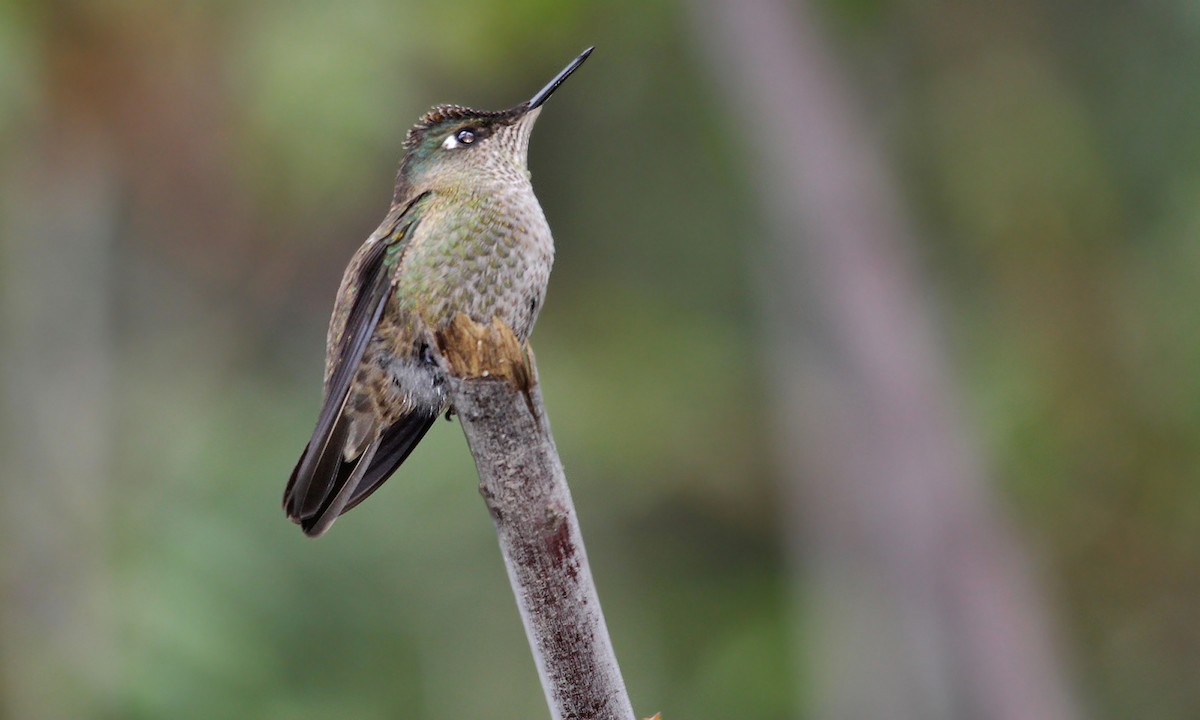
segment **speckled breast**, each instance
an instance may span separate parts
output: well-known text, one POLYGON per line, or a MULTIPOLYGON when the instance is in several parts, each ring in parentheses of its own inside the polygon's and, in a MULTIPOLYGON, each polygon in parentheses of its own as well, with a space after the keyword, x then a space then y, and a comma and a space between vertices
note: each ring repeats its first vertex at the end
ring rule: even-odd
POLYGON ((432 202, 404 254, 395 300, 400 315, 417 315, 429 329, 441 329, 460 311, 477 322, 485 323, 498 316, 522 340, 529 338, 544 297, 555 250, 547 221, 528 183, 507 184, 486 193, 445 195, 432 202))

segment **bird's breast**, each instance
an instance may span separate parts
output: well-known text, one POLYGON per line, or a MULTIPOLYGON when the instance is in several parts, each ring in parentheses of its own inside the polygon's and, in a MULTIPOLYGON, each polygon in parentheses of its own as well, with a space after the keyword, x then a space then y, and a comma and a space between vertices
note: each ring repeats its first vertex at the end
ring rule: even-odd
POLYGON ((418 226, 398 268, 396 301, 400 310, 415 313, 431 328, 444 328, 457 313, 465 313, 477 322, 485 323, 498 316, 523 340, 529 336, 543 301, 553 259, 553 240, 545 217, 529 185, 486 193, 459 194, 435 204, 418 226))

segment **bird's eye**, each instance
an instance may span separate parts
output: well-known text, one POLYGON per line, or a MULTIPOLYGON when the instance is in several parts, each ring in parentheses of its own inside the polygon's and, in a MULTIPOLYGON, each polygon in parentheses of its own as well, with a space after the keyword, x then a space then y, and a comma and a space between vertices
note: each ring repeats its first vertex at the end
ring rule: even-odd
POLYGON ((448 150, 459 148, 470 145, 485 136, 485 129, 473 128, 463 128, 447 135, 442 143, 442 147, 448 150))

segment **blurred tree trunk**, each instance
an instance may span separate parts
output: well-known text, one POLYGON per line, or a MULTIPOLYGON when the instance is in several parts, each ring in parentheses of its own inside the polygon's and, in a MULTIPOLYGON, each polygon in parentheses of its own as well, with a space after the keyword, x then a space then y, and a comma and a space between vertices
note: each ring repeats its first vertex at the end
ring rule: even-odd
MULTIPOLYGON (((4 380, 3 415, 6 501, 0 519, 0 717, 24 720, 93 717, 114 700, 121 659, 116 639, 123 603, 113 596, 110 532, 122 506, 119 494, 141 490, 113 477, 112 459, 120 414, 118 293, 136 297, 116 258, 141 241, 156 253, 183 258, 190 271, 199 274, 237 267, 246 232, 225 144, 219 49, 208 15, 169 5, 108 7, 71 0, 51 0, 38 5, 26 31, 36 34, 41 90, 26 136, 35 139, 4 156, 0 224, 0 367, 4 380)), ((212 365, 203 356, 210 348, 195 347, 197 366, 212 365)), ((125 307, 150 315, 160 308, 125 307)))
POLYGON ((732 143, 749 154, 771 233, 762 272, 770 378, 789 512, 790 547, 797 567, 803 566, 805 663, 811 674, 813 718, 1025 720, 1074 718, 1077 713, 1059 668, 1046 618, 1018 543, 988 490, 987 478, 965 428, 912 259, 912 237, 873 140, 812 19, 813 12, 804 2, 696 0, 692 5, 700 42, 728 92, 732 143))
POLYGON ((4 200, 0 267, 3 271, 2 363, 4 378, 4 476, 6 505, 0 510, 3 550, 3 594, 0 598, 0 716, 23 720, 93 716, 96 697, 111 688, 114 665, 108 529, 111 525, 110 460, 113 443, 113 252, 118 212, 117 184, 112 165, 87 125, 60 116, 48 119, 37 142, 23 149, 3 176, 4 200))

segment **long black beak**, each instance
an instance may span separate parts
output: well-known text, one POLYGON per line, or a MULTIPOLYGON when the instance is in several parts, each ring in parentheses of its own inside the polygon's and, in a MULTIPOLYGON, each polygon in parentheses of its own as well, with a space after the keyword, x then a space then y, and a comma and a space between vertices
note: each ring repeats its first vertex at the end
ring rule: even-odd
POLYGON ((577 57, 552 80, 532 97, 525 105, 526 110, 532 110, 542 105, 557 89, 588 57, 595 48, 590 47, 577 57))

